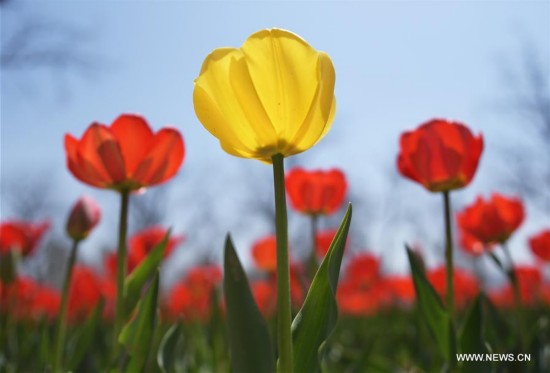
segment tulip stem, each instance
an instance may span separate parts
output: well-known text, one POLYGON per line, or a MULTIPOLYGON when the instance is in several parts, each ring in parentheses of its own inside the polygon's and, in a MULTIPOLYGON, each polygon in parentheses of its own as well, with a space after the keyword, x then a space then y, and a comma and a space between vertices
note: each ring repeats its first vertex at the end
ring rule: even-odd
POLYGON ((127 189, 120 192, 121 198, 121 204, 119 226, 119 230, 117 254, 117 270, 116 274, 117 278, 116 289, 116 299, 115 322, 113 334, 113 344, 112 348, 115 360, 119 352, 119 348, 118 337, 121 331, 125 315, 124 302, 125 298, 124 285, 124 280, 126 276, 127 269, 126 250, 127 223, 128 217, 129 193, 127 189))
POLYGON ((317 246, 317 242, 318 222, 319 219, 317 214, 311 214, 311 241, 312 239, 311 251, 309 259, 309 275, 310 280, 313 280, 318 268, 316 253, 317 246))
POLYGON ((278 372, 291 373, 293 369, 292 352, 291 319, 290 284, 289 254, 288 249, 287 215, 284 175, 284 159, 282 154, 277 154, 272 157, 273 167, 276 220, 277 264, 277 313, 278 335, 278 346, 279 360, 277 366, 278 372))
MULTIPOLYGON (((454 268, 453 263, 453 241, 452 234, 451 211, 450 195, 448 190, 443 192, 445 223, 445 230, 446 244, 445 248, 446 270, 446 282, 447 286, 446 297, 446 304, 452 327, 454 330, 454 295, 453 272, 454 268)), ((454 371, 456 365, 453 342, 451 343, 449 357, 450 355, 450 371, 454 371)))
POLYGON ((525 331, 525 325, 524 320, 522 315, 523 311, 521 295, 518 281, 513 260, 507 245, 504 241, 501 246, 508 262, 510 267, 506 270, 506 274, 511 284, 514 296, 516 316, 517 320, 520 337, 521 344, 522 348, 526 351, 527 345, 527 337, 525 331))
POLYGON ((63 356, 67 325, 67 314, 69 293, 72 274, 77 254, 77 248, 80 241, 75 239, 72 246, 67 264, 62 290, 62 296, 60 308, 60 312, 58 321, 56 341, 54 357, 55 357, 53 368, 53 373, 62 372, 63 370, 63 356))

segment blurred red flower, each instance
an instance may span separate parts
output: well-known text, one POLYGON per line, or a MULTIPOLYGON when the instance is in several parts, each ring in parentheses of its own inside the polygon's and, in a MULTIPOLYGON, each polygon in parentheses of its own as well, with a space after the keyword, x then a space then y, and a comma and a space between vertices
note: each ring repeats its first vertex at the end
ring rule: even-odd
POLYGON ((255 265, 259 270, 269 272, 276 272, 277 260, 276 238, 273 234, 257 241, 253 244, 252 251, 252 257, 254 261, 255 265))
POLYGON ((529 244, 532 252, 540 259, 547 262, 550 262, 550 229, 547 229, 534 236, 529 239, 529 244))
POLYGON ((264 317, 268 318, 274 315, 276 311, 276 304, 277 294, 276 285, 273 281, 263 280, 257 280, 251 283, 251 290, 254 297, 256 303, 260 311, 264 317))
POLYGON ((494 193, 488 201, 479 196, 472 205, 468 206, 461 212, 457 213, 457 222, 459 227, 464 233, 469 235, 486 246, 505 242, 524 220, 524 209, 521 199, 505 197, 499 194, 494 193))
POLYGON ((295 168, 288 173, 285 178, 286 188, 292 207, 296 210, 308 214, 331 214, 337 211, 342 204, 346 194, 347 184, 344 173, 338 169, 333 169, 326 171, 317 170, 313 171, 307 171, 301 168, 295 168))
POLYGON ((360 253, 352 257, 347 265, 345 273, 345 278, 349 281, 360 287, 369 287, 378 282, 381 278, 380 267, 380 259, 369 253, 360 253))
MULTIPOLYGON (((315 251, 317 257, 322 260, 326 255, 330 247, 330 245, 337 232, 337 229, 328 229, 330 230, 325 230, 317 233, 316 240, 316 253, 315 251)), ((346 246, 344 250, 347 248, 347 240, 346 242, 346 246)))
POLYGON ((99 205, 91 198, 87 196, 83 196, 76 202, 71 211, 67 223, 66 229, 69 236, 74 240, 81 240, 87 237, 91 231, 99 222, 101 215, 101 211, 99 205))
MULTIPOLYGON (((141 230, 132 235, 129 240, 127 259, 127 267, 128 273, 131 273, 149 254, 162 240, 167 233, 167 229, 155 226, 141 230)), ((107 274, 111 278, 116 278, 117 264, 117 256, 116 252, 109 252, 104 257, 104 264, 107 274)), ((164 253, 164 258, 167 258, 173 251, 176 247, 184 241, 184 236, 181 235, 177 236, 171 235, 168 240, 167 246, 164 253)))
POLYGON ((463 250, 466 253, 473 256, 479 256, 486 252, 487 252, 493 249, 494 245, 490 244, 486 245, 470 234, 464 230, 460 230, 460 246, 463 250))
POLYGON ((68 312, 69 320, 74 322, 77 321, 85 320, 93 311, 102 297, 102 281, 93 269, 87 267, 82 265, 75 265, 72 273, 68 299, 68 312))
MULTIPOLYGON (((454 296, 455 305, 459 308, 463 308, 479 294, 479 286, 476 278, 466 270, 459 268, 454 268, 453 275, 453 280, 455 289, 454 296)), ((443 266, 431 270, 427 272, 427 278, 441 298, 444 299, 447 291, 446 268, 443 266)))
POLYGON ((154 134, 145 119, 140 116, 131 114, 122 114, 109 126, 93 122, 80 140, 69 134, 65 135, 65 147, 67 159, 67 165, 72 174, 81 181, 94 187, 121 190, 136 190, 142 187, 155 185, 163 182, 175 175, 184 158, 184 145, 182 137, 176 129, 170 128, 164 128, 154 134))
POLYGON ((413 281, 411 276, 389 276, 384 279, 387 289, 392 296, 395 303, 396 302, 400 305, 411 305, 415 298, 415 290, 413 281))
POLYGON ((422 185, 431 192, 439 192, 462 188, 470 183, 475 174, 483 148, 483 139, 482 135, 475 137, 467 127, 461 123, 442 119, 433 119, 423 124, 415 130, 403 133, 400 139, 400 151, 397 162, 398 169, 402 175, 422 185))
POLYGON ((49 222, 34 223, 22 221, 8 221, 0 224, 0 255, 5 254, 12 250, 19 252, 23 256, 27 256, 35 250, 44 234, 48 230, 50 226, 49 222))
MULTIPOLYGON (((533 306, 540 300, 545 301, 545 287, 543 283, 543 277, 539 268, 532 266, 517 266, 514 270, 518 283, 521 302, 526 306, 533 306)), ((510 308, 514 306, 515 302, 513 288, 508 284, 500 288, 494 289, 489 293, 489 297, 492 302, 499 307, 510 308)))
POLYGON ((165 306, 166 316, 170 319, 177 319, 182 318, 189 321, 206 321, 210 318, 212 311, 212 300, 215 295, 216 289, 222 279, 222 270, 216 265, 206 265, 191 268, 181 282, 177 283, 171 290, 165 300, 165 306))
POLYGON ((1 295, 0 311, 10 313, 16 320, 40 320, 42 317, 49 321, 54 321, 57 315, 60 304, 60 294, 54 289, 40 284, 30 277, 18 277, 8 285, 4 285, 0 283, 1 295))
MULTIPOLYGON (((128 254, 132 259, 132 264, 137 265, 160 243, 168 231, 167 229, 157 226, 144 229, 132 235, 129 240, 129 247, 128 254)), ((169 237, 167 245, 164 252, 164 258, 167 258, 173 251, 176 247, 184 241, 184 237, 173 235, 169 237)))

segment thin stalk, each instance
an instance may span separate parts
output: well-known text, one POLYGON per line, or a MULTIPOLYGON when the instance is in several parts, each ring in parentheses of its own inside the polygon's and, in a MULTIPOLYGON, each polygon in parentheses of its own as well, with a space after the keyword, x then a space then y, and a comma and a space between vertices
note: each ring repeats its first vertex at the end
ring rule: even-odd
MULTIPOLYGON (((454 269, 453 260, 453 243, 452 232, 451 211, 451 207, 449 191, 443 191, 445 223, 445 230, 446 244, 445 248, 446 270, 446 281, 447 285, 446 298, 446 303, 453 330, 454 328, 454 316, 455 312, 454 307, 454 292, 453 273, 454 269)), ((449 343, 450 351, 449 371, 452 372, 455 370, 456 364, 454 352, 455 347, 453 343, 449 343)))
POLYGON ((55 349, 55 358, 53 368, 53 372, 63 371, 63 354, 67 328, 67 313, 69 293, 70 286, 73 269, 76 259, 79 240, 73 240, 73 244, 70 253, 66 269, 62 290, 62 296, 60 308, 60 312, 58 322, 55 349))
POLYGON ((291 373, 293 369, 292 352, 291 321, 290 280, 287 221, 286 198, 285 192, 284 171, 284 159, 281 154, 277 154, 272 157, 273 166, 275 201, 276 221, 277 261, 277 313, 278 335, 278 344, 279 360, 277 366, 278 372, 291 373))
POLYGON ((523 317, 523 309, 520 290, 518 280, 516 275, 514 263, 506 242, 502 242, 501 246, 505 254, 507 260, 509 264, 508 271, 507 269, 506 274, 511 284, 513 290, 515 303, 515 307, 516 315, 522 348, 526 351, 527 345, 527 339, 525 327, 525 323, 523 317))
POLYGON ((117 255, 117 268, 116 277, 117 281, 116 294, 116 298, 115 321, 113 335, 113 345, 112 347, 115 359, 118 354, 119 350, 118 336, 121 332, 124 321, 124 316, 125 312, 124 307, 124 300, 125 296, 124 289, 124 280, 126 276, 127 268, 126 240, 127 234, 128 213, 129 199, 129 191, 125 190, 120 192, 121 198, 121 203, 117 255))
POLYGON ((309 277, 312 280, 317 272, 318 266, 316 254, 317 243, 318 221, 318 214, 313 214, 309 217, 311 217, 311 250, 310 255, 308 259, 308 263, 309 277))
POLYGON ((452 321, 454 318, 454 295, 453 272, 453 241, 452 234, 451 211, 449 191, 443 192, 444 201, 445 223, 445 230, 446 244, 445 248, 446 270, 446 284, 447 282, 446 300, 447 308, 452 321))

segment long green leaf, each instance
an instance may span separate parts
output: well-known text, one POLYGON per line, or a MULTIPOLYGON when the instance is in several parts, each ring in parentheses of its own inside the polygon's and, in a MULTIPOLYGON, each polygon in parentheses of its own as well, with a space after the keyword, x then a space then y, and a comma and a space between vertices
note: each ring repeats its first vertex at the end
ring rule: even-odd
POLYGON ((181 337, 182 326, 180 322, 178 322, 170 327, 163 337, 158 350, 157 357, 157 363, 162 372, 165 373, 172 372, 174 369, 175 356, 176 348, 181 337))
MULTIPOLYGON (((484 334, 484 322, 483 307, 484 297, 480 294, 476 299, 470 309, 459 337, 461 352, 463 354, 484 354, 488 352, 485 341, 484 334)), ((484 361, 477 361, 473 362, 463 362, 459 369, 463 372, 491 372, 491 366, 490 362, 484 361)))
POLYGON ((250 290, 247 278, 228 234, 225 242, 224 259, 224 290, 226 302, 229 345, 232 372, 239 373, 271 373, 275 371, 275 359, 266 322, 258 309, 250 290))
POLYGON ((338 309, 335 296, 338 282, 341 263, 352 215, 352 208, 350 204, 335 236, 324 259, 315 275, 303 305, 292 323, 293 345, 293 366, 294 372, 316 372, 320 370, 320 360, 322 356, 322 345, 335 327, 338 316, 338 309))
POLYGON ((157 305, 159 286, 159 273, 158 269, 153 280, 144 298, 139 301, 136 307, 137 314, 125 326, 119 336, 119 342, 124 345, 130 357, 130 361, 128 367, 127 372, 137 372, 142 371, 151 347, 157 316, 157 305))
POLYGON ((150 252, 125 280, 124 286, 125 288, 125 309, 127 313, 134 308, 141 296, 142 288, 153 275, 161 263, 167 246, 170 234, 170 230, 168 230, 161 242, 156 245, 150 252))
POLYGON ((101 320, 101 316, 104 304, 102 299, 96 306, 92 314, 88 318, 85 323, 80 329, 73 345, 67 365, 67 369, 70 371, 76 371, 82 360, 88 351, 92 343, 95 339, 98 331, 98 325, 101 320))
POLYGON ((417 300, 420 311, 428 325, 430 330, 434 336, 441 353, 447 362, 454 365, 456 349, 455 333, 450 316, 444 307, 439 297, 425 276, 420 263, 416 255, 410 248, 406 247, 417 296, 417 300))

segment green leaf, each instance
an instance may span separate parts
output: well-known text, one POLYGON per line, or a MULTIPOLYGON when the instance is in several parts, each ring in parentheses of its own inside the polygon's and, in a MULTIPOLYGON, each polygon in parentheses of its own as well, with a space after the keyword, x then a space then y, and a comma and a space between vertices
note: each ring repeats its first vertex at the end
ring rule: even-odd
POLYGON ((161 263, 167 246, 170 234, 170 230, 168 230, 161 242, 156 245, 147 256, 132 272, 125 280, 124 286, 125 288, 125 309, 127 312, 133 309, 141 296, 142 288, 155 272, 161 263))
POLYGON ((79 329, 78 335, 71 352, 67 365, 67 369, 70 371, 76 371, 82 360, 90 348, 95 339, 100 321, 104 303, 102 299, 95 308, 93 312, 79 329))
POLYGON ((338 310, 335 296, 338 282, 341 262, 352 216, 352 208, 350 204, 335 236, 324 259, 315 275, 303 305, 292 323, 293 347, 293 366, 294 372, 316 372, 320 370, 320 362, 323 350, 322 345, 335 327, 338 316, 338 310))
POLYGON ((180 339, 182 330, 182 326, 179 322, 170 327, 163 337, 158 350, 157 357, 157 361, 158 365, 163 373, 167 373, 173 371, 174 367, 175 359, 176 347, 180 339))
POLYGON ((451 319, 449 315, 436 292, 426 278, 421 266, 420 260, 410 248, 406 247, 417 296, 417 301, 420 311, 428 325, 430 330, 434 336, 441 353, 447 362, 453 365, 455 361, 456 347, 455 334, 451 319))
MULTIPOLYGON (((476 299, 470 309, 459 337, 460 345, 462 354, 484 354, 489 352, 486 347, 484 335, 484 324, 483 305, 484 297, 481 293, 476 299)), ((460 368, 462 372, 491 372, 491 366, 490 362, 483 361, 476 361, 472 362, 463 362, 460 368)))
POLYGON ((249 287, 247 278, 233 246, 229 234, 225 240, 224 261, 224 291, 226 303, 229 346, 232 372, 245 373, 270 373, 275 371, 275 359, 266 322, 259 311, 249 287))
POLYGON ((159 273, 157 269, 153 280, 143 299, 139 301, 136 307, 137 314, 125 325, 118 339, 121 344, 125 346, 127 351, 131 358, 127 370, 129 372, 138 372, 142 370, 147 358, 148 353, 151 348, 157 315, 157 303, 159 287, 159 273))

